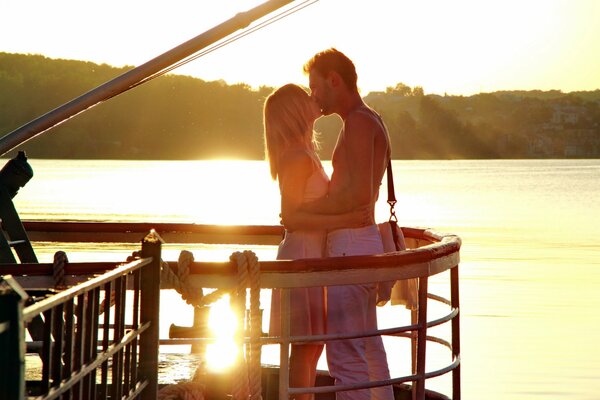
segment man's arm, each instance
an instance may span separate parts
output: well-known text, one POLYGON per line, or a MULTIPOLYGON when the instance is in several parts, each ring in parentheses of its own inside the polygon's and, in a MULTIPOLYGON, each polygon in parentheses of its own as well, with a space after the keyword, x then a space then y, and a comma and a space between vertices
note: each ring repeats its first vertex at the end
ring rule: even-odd
POLYGON ((346 120, 342 156, 346 158, 340 161, 340 168, 344 168, 343 172, 340 169, 337 173, 345 175, 342 181, 344 185, 333 188, 326 196, 303 205, 302 210, 323 214, 332 214, 351 211, 357 208, 370 205, 373 201, 373 181, 374 135, 379 127, 372 119, 360 113, 354 113, 346 120))
POLYGON ((349 187, 346 195, 350 197, 354 208, 369 205, 373 203, 373 183, 374 167, 375 145, 375 136, 379 127, 375 121, 370 117, 362 113, 354 113, 349 120, 350 124, 347 139, 348 149, 347 147, 348 162, 351 173, 351 177, 349 187))

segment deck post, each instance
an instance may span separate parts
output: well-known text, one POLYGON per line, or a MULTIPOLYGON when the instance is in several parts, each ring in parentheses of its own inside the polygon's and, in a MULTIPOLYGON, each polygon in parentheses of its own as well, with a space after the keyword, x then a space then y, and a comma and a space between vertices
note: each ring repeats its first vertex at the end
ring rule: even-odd
POLYGON ((426 352, 427 330, 427 306, 428 284, 428 277, 419 277, 418 294, 418 319, 417 342, 417 375, 420 376, 416 381, 416 387, 413 387, 413 395, 417 400, 421 400, 425 399, 425 379, 424 375, 426 372, 426 352))
MULTIPOLYGON (((208 326, 208 320, 210 308, 208 307, 194 307, 193 312, 193 324, 192 329, 194 333, 193 333, 192 337, 196 337, 204 335, 206 330, 208 326)), ((198 354, 203 353, 206 349, 206 343, 196 342, 191 345, 191 354, 198 354)))
POLYGON ((24 301, 26 296, 16 281, 9 275, 4 277, 0 277, 0 347, 5 353, 0 356, 0 397, 10 399, 21 399, 25 398, 25 334, 23 316, 24 301), (5 281, 9 287, 1 287, 5 281))
POLYGON ((142 240, 142 250, 141 254, 142 258, 152 258, 151 264, 143 267, 141 272, 142 288, 140 302, 140 313, 141 325, 150 321, 150 326, 141 336, 139 342, 139 375, 142 381, 148 382, 147 387, 142 391, 141 398, 144 400, 156 400, 158 393, 158 367, 159 345, 159 322, 160 288, 161 246, 163 241, 157 233, 153 230, 142 240))
MULTIPOLYGON (((451 323, 452 331, 452 354, 454 359, 460 356, 460 316, 459 293, 459 271, 458 264, 450 270, 451 302, 451 307, 458 310, 458 314, 453 318, 451 323)), ((461 375, 460 371, 461 367, 460 364, 452 371, 453 400, 460 400, 461 386, 461 375)))

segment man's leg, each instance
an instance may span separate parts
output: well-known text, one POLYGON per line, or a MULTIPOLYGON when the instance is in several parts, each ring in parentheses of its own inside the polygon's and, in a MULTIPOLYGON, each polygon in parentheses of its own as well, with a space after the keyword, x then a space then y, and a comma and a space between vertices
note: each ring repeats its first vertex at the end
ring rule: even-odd
MULTIPOLYGON (((366 321, 364 317, 367 312, 367 303, 365 299, 369 290, 366 286, 338 286, 328 287, 327 330, 329 334, 340 333, 360 332, 366 330, 366 321)), ((344 385, 356 383, 363 383, 369 381, 369 364, 367 358, 367 343, 364 338, 337 340, 326 342, 326 353, 330 373, 335 380, 335 385, 344 385)), ((336 396, 337 400, 371 400, 371 395, 368 389, 338 392, 336 396)))
MULTIPOLYGON (((369 377, 371 381, 385 380, 390 379, 390 375, 387 360, 386 354, 381 336, 375 336, 373 337, 365 338, 366 342, 366 356, 369 368, 369 377)), ((377 329, 376 302, 376 289, 370 293, 367 320, 367 326, 371 329, 377 329)), ((371 389, 372 400, 390 400, 394 398, 392 385, 381 387, 371 389)))
MULTIPOLYGON (((387 360, 381 337, 374 337, 328 342, 326 348, 330 372, 338 384, 365 382, 372 380, 385 380, 390 378, 387 360)), ((343 333, 371 331, 377 329, 376 308, 376 284, 364 285, 328 287, 328 333, 343 333)), ((328 256, 343 256, 377 254, 384 252, 377 226, 352 230, 336 231, 328 237, 328 256)), ((392 386, 377 389, 343 392, 338 392, 338 399, 350 400, 361 399, 393 400, 392 386)))

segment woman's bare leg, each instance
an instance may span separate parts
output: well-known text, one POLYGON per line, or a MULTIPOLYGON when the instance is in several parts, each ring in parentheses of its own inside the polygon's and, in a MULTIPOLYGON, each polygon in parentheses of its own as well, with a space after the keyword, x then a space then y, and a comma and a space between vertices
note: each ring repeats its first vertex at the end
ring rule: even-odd
MULTIPOLYGON (((311 387, 315 385, 317 363, 323 350, 323 345, 307 344, 305 345, 292 345, 290 357, 290 387, 311 387)), ((302 394, 292 397, 296 400, 312 400, 315 396, 312 394, 302 394)))

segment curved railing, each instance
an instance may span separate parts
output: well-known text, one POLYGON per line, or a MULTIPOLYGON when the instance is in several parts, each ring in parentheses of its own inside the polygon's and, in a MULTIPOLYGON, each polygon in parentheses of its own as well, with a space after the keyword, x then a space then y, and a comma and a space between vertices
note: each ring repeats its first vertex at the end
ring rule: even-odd
MULTIPOLYGON (((287 319, 283 318, 282 336, 261 338, 262 344, 280 343, 280 375, 279 398, 284 399, 291 395, 305 393, 321 393, 352 389, 362 389, 414 381, 413 389, 417 399, 425 399, 425 380, 452 372, 452 399, 460 399, 459 276, 458 272, 460 240, 457 236, 424 229, 402 228, 410 250, 370 256, 354 256, 313 259, 269 261, 260 261, 261 288, 282 288, 282 310, 288 310, 287 319), (345 285, 384 282, 405 279, 418 279, 418 309, 415 322, 409 325, 366 332, 351 332, 341 335, 292 336, 284 334, 289 331, 289 289, 300 287, 345 285), (392 335, 416 339, 416 356, 413 374, 384 381, 366 382, 350 386, 332 386, 309 388, 288 388, 288 343, 347 339, 377 335, 392 335), (451 354, 451 363, 437 370, 426 370, 427 342, 435 342, 447 348, 451 354), (429 277, 448 271, 450 278, 450 300, 428 292, 429 277), (428 320, 428 300, 438 302, 448 307, 448 313, 434 320, 428 320), (446 323, 451 323, 451 340, 429 335, 427 329, 446 323)), ((234 265, 228 262, 195 262, 190 268, 190 281, 196 287, 224 289, 234 288, 237 283, 237 271, 234 265)))
MULTIPOLYGON (((287 289, 299 287, 342 285, 383 282, 394 280, 418 279, 418 310, 413 321, 408 325, 368 332, 356 332, 339 335, 300 336, 264 337, 260 339, 262 344, 280 343, 281 348, 279 398, 283 399, 293 394, 331 392, 349 388, 343 387, 288 388, 288 343, 335 340, 363 336, 392 335, 416 340, 416 348, 411 375, 396 377, 386 381, 366 382, 352 387, 358 389, 412 381, 416 399, 426 398, 425 382, 432 377, 452 373, 452 399, 460 399, 460 391, 459 262, 460 240, 456 235, 438 233, 432 230, 402 227, 408 250, 378 255, 364 256, 335 257, 319 259, 260 261, 260 287, 264 289, 282 288, 282 307, 286 306, 287 289), (426 364, 427 342, 437 343, 449 350, 452 359, 449 364, 434 370, 428 370, 426 364), (442 273, 449 273, 450 299, 429 292, 429 278, 442 273), (429 329, 444 324, 451 324, 451 338, 447 340, 427 333, 429 329), (448 311, 443 316, 429 320, 428 306, 432 301, 447 307, 448 311)), ((151 224, 168 243, 220 243, 277 244, 283 232, 281 226, 259 226, 227 227, 185 224, 151 224)), ((25 222, 26 230, 38 240, 58 239, 80 241, 93 240, 112 241, 123 241, 130 237, 139 238, 139 233, 151 227, 147 224, 113 223, 45 223, 25 222)), ((238 284, 237 266, 229 262, 195 262, 190 265, 189 284, 198 288, 235 289, 238 284)), ((206 338, 173 341, 181 343, 212 339, 206 338)), ((177 262, 168 262, 174 267, 177 262)))

